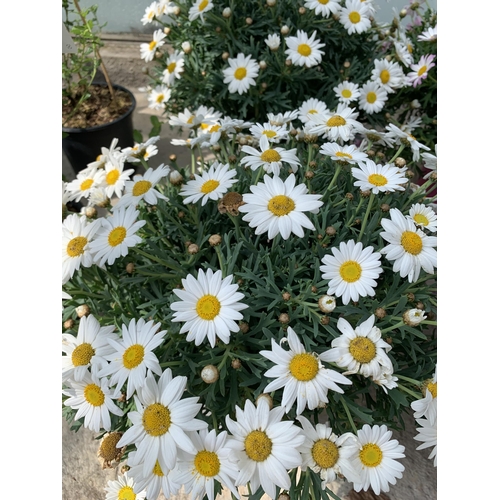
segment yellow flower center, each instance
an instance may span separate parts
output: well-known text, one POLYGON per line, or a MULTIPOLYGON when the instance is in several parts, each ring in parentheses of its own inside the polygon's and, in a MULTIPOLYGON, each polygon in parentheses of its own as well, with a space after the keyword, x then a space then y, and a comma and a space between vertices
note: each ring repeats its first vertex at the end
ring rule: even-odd
POLYGON ((68 244, 66 249, 67 253, 70 257, 76 257, 84 253, 84 248, 88 242, 87 238, 79 236, 70 240, 68 244))
POLYGON ((120 175, 120 174, 119 170, 115 169, 112 170, 107 173, 106 178, 106 180, 107 184, 112 185, 114 185, 118 179, 120 175))
POLYGON ((199 317, 205 320, 212 320, 219 314, 221 307, 220 302, 217 297, 213 295, 207 294, 199 299, 196 305, 196 311, 199 317))
POLYGON ((149 49, 150 51, 154 50, 157 44, 157 42, 153 40, 149 44, 149 49))
POLYGON ((100 154, 96 157, 96 161, 99 161, 97 162, 101 161, 101 160, 103 156, 104 155, 100 154))
POLYGON ((132 487, 128 486, 124 486, 119 490, 118 495, 118 500, 135 500, 136 496, 134 492, 132 487))
POLYGON ((204 450, 197 453, 194 460, 194 466, 198 473, 204 476, 208 477, 212 477, 219 473, 220 469, 220 462, 218 457, 216 453, 204 450))
POLYGON ((426 226, 429 224, 429 220, 428 219, 425 215, 421 214, 415 214, 414 217, 414 221, 418 224, 425 226, 426 226))
POLYGON ((362 269, 359 263, 352 260, 343 262, 339 269, 339 274, 343 280, 349 283, 353 283, 357 281, 361 278, 362 273, 362 269))
POLYGON ((417 74, 419 75, 417 76, 422 76, 427 70, 427 66, 425 65, 423 66, 422 66, 419 70, 417 74))
POLYGON ((267 459, 271 453, 272 449, 272 442, 264 431, 254 430, 248 434, 244 441, 245 451, 248 457, 254 461, 261 462, 267 459))
POLYGON ((155 476, 163 477, 164 475, 158 460, 157 460, 153 469, 153 474, 157 475, 155 476))
POLYGON ((422 243, 422 239, 419 235, 414 232, 410 231, 406 231, 402 233, 401 240, 401 244, 405 251, 413 255, 418 255, 422 250, 423 245, 422 243))
POLYGON ((293 200, 287 196, 283 195, 278 195, 270 199, 268 205, 268 209, 276 216, 282 216, 287 215, 295 209, 295 204, 293 200))
POLYGON ((329 127, 337 127, 342 126, 346 124, 346 120, 341 116, 337 115, 333 115, 325 124, 329 127))
POLYGON ((368 92, 366 96, 366 101, 371 104, 372 104, 377 101, 377 96, 375 92, 368 92))
POLYGON ((221 125, 216 124, 212 126, 209 130, 210 133, 214 133, 218 131, 221 127, 221 125))
POLYGON ((301 55, 306 57, 310 55, 312 51, 309 45, 305 44, 299 44, 297 48, 298 53, 301 55))
POLYGON ((188 124, 192 124, 194 119, 194 115, 192 115, 188 118, 187 122, 188 124))
POLYGON ((143 427, 149 435, 157 437, 167 433, 171 424, 170 412, 168 408, 159 403, 154 403, 145 408, 142 418, 143 427))
POLYGON ((427 389, 428 389, 430 393, 431 393, 433 398, 436 398, 437 396, 437 381, 435 384, 431 379, 424 387, 424 391, 421 392, 424 392, 426 388, 427 389))
POLYGON ((308 111, 308 114, 316 114, 319 112, 315 109, 312 109, 308 111))
POLYGON ((350 341, 349 347, 349 351, 353 358, 360 363, 369 363, 376 355, 376 347, 373 341, 372 341, 366 337, 356 337, 350 341))
POLYGON ((350 19, 351 23, 356 24, 361 21, 361 17, 359 13, 355 11, 349 13, 349 21, 350 19))
POLYGON ((105 462, 110 462, 116 459, 120 454, 120 449, 117 448, 117 444, 121 438, 122 433, 118 432, 112 432, 102 439, 99 449, 99 456, 103 458, 105 462))
POLYGON ((303 381, 309 381, 315 378, 319 370, 319 366, 318 361, 312 354, 308 353, 303 353, 299 354, 296 354, 292 359, 289 366, 290 373, 298 380, 303 381))
POLYGON ((281 160, 281 158, 280 154, 276 151, 272 149, 271 149, 264 151, 261 155, 261 160, 265 162, 271 163, 272 162, 277 162, 281 160))
POLYGON ((140 344, 134 344, 126 349, 123 355, 123 363, 124 367, 130 370, 140 365, 144 358, 144 351, 145 353, 144 347, 140 344))
POLYGON ((411 44, 407 44, 407 49, 410 54, 412 54, 413 50, 413 48, 411 44))
POLYGON ((169 73, 173 73, 175 70, 176 66, 176 62, 170 62, 172 63, 168 64, 167 69, 169 73))
POLYGON ((345 98, 349 98, 353 95, 352 94, 351 90, 347 89, 343 89, 341 92, 341 95, 345 98))
POLYGON ((133 188, 132 191, 133 196, 139 196, 144 194, 151 188, 152 184, 151 182, 144 180, 140 180, 135 183, 133 188))
POLYGON ((200 12, 204 10, 207 6, 209 2, 207 1, 209 0, 204 0, 199 4, 199 8, 198 6, 200 12))
POLYGON ((264 135, 268 137, 268 138, 272 138, 276 136, 278 134, 273 130, 265 130, 261 133, 264 135))
POLYGON ((385 84, 389 82, 390 78, 390 74, 388 70, 387 69, 383 69, 380 74, 380 78, 382 83, 385 84))
POLYGON ((242 67, 238 67, 234 73, 234 77, 238 80, 241 80, 246 77, 247 72, 246 68, 242 67))
POLYGON ((161 103, 162 103, 164 98, 164 94, 162 93, 160 93, 156 98, 156 102, 160 104, 161 103))
POLYGON ((86 180, 82 182, 80 186, 80 190, 83 191, 90 189, 91 186, 93 185, 94 181, 93 179, 86 179, 86 180))
POLYGON ((341 152, 340 151, 335 153, 335 156, 342 158, 347 158, 351 159, 353 158, 352 155, 348 154, 349 153, 341 152))
POLYGON ((380 174, 370 174, 367 179, 369 183, 375 186, 383 186, 387 184, 388 183, 388 179, 384 176, 380 174))
POLYGON ((105 398, 104 394, 100 387, 95 384, 88 384, 84 390, 84 396, 87 402, 96 407, 104 405, 105 398))
POLYGON ((125 238, 127 233, 126 229, 122 226, 118 226, 111 231, 108 236, 108 242, 110 246, 115 247, 124 241, 125 238))
POLYGON ((311 453, 314 460, 320 468, 327 469, 333 467, 337 462, 339 457, 339 453, 338 448, 335 444, 328 439, 321 439, 316 441, 311 449, 311 453))
POLYGON ((94 349, 90 343, 82 343, 75 348, 72 353, 72 364, 75 366, 85 366, 89 364, 91 360, 95 353, 94 349))
POLYGON ((200 191, 205 194, 209 193, 213 191, 220 185, 219 181, 215 180, 207 180, 201 187, 200 191))
POLYGON ((374 443, 366 443, 362 448, 362 449, 359 453, 359 457, 363 465, 367 467, 377 467, 382 462, 383 456, 382 451, 378 445, 374 443))
POLYGON ((318 0, 319 3, 323 5, 327 5, 328 4, 330 0, 318 0))

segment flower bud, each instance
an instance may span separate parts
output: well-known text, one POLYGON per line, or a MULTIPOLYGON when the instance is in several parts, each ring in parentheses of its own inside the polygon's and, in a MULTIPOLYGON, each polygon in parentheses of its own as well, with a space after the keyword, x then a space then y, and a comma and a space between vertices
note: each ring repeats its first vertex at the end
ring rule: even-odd
POLYGON ((270 395, 268 394, 260 394, 256 399, 256 405, 260 399, 265 400, 271 410, 273 407, 273 401, 270 395))
POLYGON ((187 54, 189 54, 192 50, 192 49, 191 45, 189 41, 183 41, 181 45, 183 51, 187 54))
POLYGON ((382 212, 389 212, 390 210, 390 205, 389 205, 385 203, 383 204, 382 204, 380 208, 381 208, 382 212))
POLYGON ((224 52, 221 56, 224 61, 226 61, 229 57, 230 56, 229 52, 225 51, 227 52, 224 52))
POLYGON ((384 319, 386 315, 387 314, 385 309, 380 307, 376 309, 374 315, 379 319, 384 319))
POLYGON ((240 368, 241 368, 241 362, 238 358, 234 358, 231 363, 231 367, 236 370, 240 368))
POLYGON ((276 4, 276 0, 266 0, 266 3, 267 5, 272 7, 273 6, 276 4))
POLYGON ((306 179, 312 179, 314 176, 315 175, 313 171, 306 171, 304 175, 306 179))
POLYGON ((260 69, 264 70, 265 69, 267 68, 267 64, 265 60, 261 60, 260 62, 259 60, 259 65, 260 69))
POLYGON ((128 274, 132 274, 134 272, 135 268, 135 267, 134 263, 130 262, 126 265, 126 271, 128 274))
POLYGON ((303 15, 307 12, 306 11, 305 7, 301 6, 298 11, 299 11, 300 16, 301 15, 303 15))
POLYGON ((190 244, 188 248, 188 253, 192 255, 197 254, 199 251, 199 246, 193 243, 194 244, 190 244))
POLYGON ((248 16, 245 20, 245 21, 247 25, 251 25, 253 23, 253 19, 249 17, 248 16))
POLYGON ((288 35, 289 31, 290 31, 288 26, 287 25, 283 25, 280 30, 280 33, 283 35, 288 35))
POLYGON ((222 14, 224 18, 229 18, 232 14, 231 8, 230 7, 226 7, 225 9, 224 7, 222 14))
POLYGON ((325 231, 328 236, 334 236, 336 234, 336 230, 335 227, 331 226, 328 226, 325 231))
POLYGON ((425 313, 426 312, 419 309, 412 309, 405 311, 403 315, 403 319, 404 323, 410 326, 415 326, 419 325, 422 321, 426 319, 425 313))
POLYGON ((395 164, 398 168, 402 168, 406 166, 406 160, 402 157, 397 157, 395 160, 395 164))
POLYGON ((176 162, 177 158, 178 157, 174 154, 172 154, 169 156, 169 160, 172 162, 176 162))
POLYGON ((208 241, 211 246, 215 246, 220 245, 220 244, 222 240, 221 236, 218 234, 215 234, 211 235, 208 241))
POLYGON ((79 306, 75 309, 76 312, 78 317, 81 318, 90 314, 90 308, 88 305, 84 304, 79 306))
POLYGON ((88 206, 84 207, 84 214, 87 218, 92 219, 96 217, 97 215, 97 210, 95 207, 91 206, 88 206))
POLYGON ((336 307, 336 298, 330 295, 324 295, 320 297, 318 301, 318 305, 320 310, 325 313, 329 313, 333 311, 336 307))
POLYGON ((239 327, 241 332, 245 334, 246 332, 247 334, 249 330, 249 326, 248 323, 240 321, 238 324, 239 327))
POLYGON ((345 196, 348 201, 352 201, 354 199, 354 195, 353 194, 348 192, 345 196))
POLYGON ((171 30, 171 28, 167 27, 165 27, 163 31, 164 31, 164 34, 168 36, 170 34, 171 30))
POLYGON ((172 13, 177 16, 179 15, 181 11, 179 6, 174 6, 172 10, 172 13))
POLYGON ((175 170, 172 170, 170 173, 169 177, 170 181, 173 185, 179 185, 183 183, 184 179, 182 175, 179 171, 175 170))
POLYGON ((285 64, 285 65, 289 67, 290 66, 293 64, 291 59, 286 59, 285 64))
POLYGON ((211 364, 204 367, 201 372, 201 377, 204 382, 208 384, 211 384, 215 382, 219 379, 219 371, 217 367, 211 364))
POLYGON ((330 317, 326 316, 322 316, 320 319, 320 323, 323 325, 328 325, 330 321, 330 317))
POLYGON ((288 314, 286 313, 281 313, 278 319, 280 323, 284 324, 288 324, 290 320, 290 318, 288 314))
POLYGON ((66 329, 71 329, 74 325, 74 320, 70 318, 71 319, 69 319, 63 323, 63 327, 66 329))
POLYGON ((290 300, 291 296, 291 294, 287 292, 284 292, 282 295, 283 300, 286 301, 290 300))

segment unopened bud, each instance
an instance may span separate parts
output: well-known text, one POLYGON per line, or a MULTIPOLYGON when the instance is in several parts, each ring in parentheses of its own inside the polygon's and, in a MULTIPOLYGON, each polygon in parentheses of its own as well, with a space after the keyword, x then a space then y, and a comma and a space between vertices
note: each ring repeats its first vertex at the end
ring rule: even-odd
POLYGON ((90 314, 90 308, 88 305, 84 304, 79 306, 75 309, 76 312, 78 317, 81 318, 90 314))
POLYGON ((367 198, 371 195, 371 191, 369 188, 368 190, 360 191, 360 193, 361 197, 366 198, 367 198))
POLYGON ((336 233, 336 229, 332 226, 328 226, 325 231, 328 236, 334 236, 336 233))
POLYGON ((419 300, 416 304, 416 308, 422 310, 425 308, 424 304, 420 301, 419 300))
POLYGON ((270 410, 271 409, 273 408, 273 401, 270 395, 268 394, 261 394, 256 398, 256 402, 258 405, 259 400, 264 400, 268 405, 270 410))
POLYGON ((74 320, 70 318, 63 323, 63 327, 66 329, 71 329, 74 325, 74 320))
POLYGON ((181 219, 185 217, 185 212, 183 211, 179 211, 178 214, 179 219, 181 219))
POLYGON ((395 160, 395 164, 398 168, 402 168, 406 166, 406 160, 402 157, 397 157, 395 160))
POLYGON ((170 34, 171 30, 171 28, 167 27, 165 27, 163 31, 164 31, 164 34, 168 36, 170 34))
POLYGON ((320 319, 320 323, 323 325, 328 325, 330 321, 330 317, 326 316, 322 316, 320 319))
POLYGON ((306 10, 302 5, 299 9, 299 13, 300 15, 304 15, 306 12, 306 10))
POLYGON ((320 310, 325 313, 329 313, 333 311, 336 307, 336 300, 334 296, 328 295, 322 295, 318 301, 318 305, 320 310))
POLYGON ((389 205, 385 203, 380 206, 382 207, 380 207, 383 212, 389 212, 390 208, 390 205, 389 205))
POLYGON ((352 193, 348 192, 347 194, 346 192, 345 198, 350 201, 352 201, 354 199, 354 195, 352 193))
POLYGON ((229 18, 231 16, 232 12, 230 7, 226 7, 225 9, 224 7, 222 14, 224 18, 229 18))
POLYGON ((248 323, 240 321, 238 324, 239 327, 241 332, 245 334, 246 332, 247 334, 249 330, 249 326, 248 323))
POLYGON ((181 47, 183 51, 187 54, 189 54, 192 50, 192 49, 191 45, 189 41, 184 41, 186 42, 182 42, 181 47))
POLYGON ((245 20, 245 21, 247 25, 251 25, 253 23, 253 19, 249 17, 248 16, 245 20))
POLYGON ((293 64, 291 59, 286 59, 285 64, 287 66, 291 66, 293 64))
POLYGON ((260 62, 259 60, 259 65, 260 69, 264 70, 265 69, 267 68, 267 64, 265 60, 261 60, 260 62))
POLYGON ((349 61, 345 61, 343 64, 343 65, 345 68, 349 68, 351 64, 349 61))
POLYGON ((221 56, 224 61, 226 61, 229 57, 230 56, 229 52, 223 52, 221 56))
POLYGON ((199 251, 199 246, 195 244, 190 244, 188 248, 188 253, 192 255, 197 254, 199 251))
POLYGON ((288 314, 286 313, 281 313, 278 319, 280 323, 284 324, 288 324, 290 320, 290 318, 288 314))
POLYGON ((179 15, 181 11, 179 6, 174 6, 172 10, 172 13, 177 16, 179 15))
POLYGON ((403 315, 403 319, 404 323, 410 326, 416 326, 420 324, 421 322, 427 318, 425 315, 425 311, 419 310, 421 309, 415 308, 417 309, 413 309, 405 311, 403 315))
POLYGON ((182 175, 179 171, 175 170, 172 170, 170 173, 169 178, 170 182, 174 185, 179 185, 183 183, 184 179, 182 175))
POLYGON ((291 294, 287 292, 284 292, 282 295, 283 300, 286 301, 290 300, 291 296, 291 294))
POLYGON ((306 171, 305 174, 304 173, 306 179, 312 179, 314 176, 315 175, 314 172, 309 170, 310 171, 306 171))
POLYGON ((280 30, 280 33, 283 35, 287 35, 289 32, 290 31, 288 26, 287 25, 283 25, 280 30))
POLYGON ((84 214, 87 218, 92 219, 96 217, 97 215, 97 210, 95 207, 91 206, 86 206, 84 209, 84 214))
POLYGON ((235 164, 237 162, 238 158, 234 155, 229 155, 228 160, 230 164, 235 164))
POLYGON ((375 310, 375 316, 379 319, 384 319, 386 315, 387 314, 385 309, 380 307, 375 310))
POLYGON ((130 262, 126 265, 126 271, 128 274, 132 274, 134 272, 135 268, 135 267, 134 263, 130 262))
POLYGON ((373 157, 375 155, 375 151, 371 149, 367 151, 367 155, 370 157, 373 157))
POLYGON ((208 384, 211 384, 215 382, 219 379, 219 371, 217 367, 213 365, 208 365, 203 368, 201 373, 201 377, 204 382, 208 384))
POLYGON ((413 171, 409 170, 408 169, 405 173, 405 175, 408 179, 412 179, 415 175, 415 173, 413 171))
POLYGON ((221 244, 222 238, 219 234, 215 234, 211 235, 208 241, 211 246, 216 246, 221 244))

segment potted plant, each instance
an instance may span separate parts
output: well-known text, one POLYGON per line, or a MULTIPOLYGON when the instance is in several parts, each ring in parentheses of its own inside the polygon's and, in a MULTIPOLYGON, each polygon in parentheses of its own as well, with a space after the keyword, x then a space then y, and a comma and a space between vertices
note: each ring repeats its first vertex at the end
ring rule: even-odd
POLYGON ((64 53, 62 59, 62 110, 63 150, 76 173, 87 167, 88 163, 95 161, 101 152, 102 145, 111 143, 114 138, 127 146, 133 144, 133 131, 132 114, 136 104, 133 94, 127 89, 111 82, 99 52, 103 44, 99 33, 104 25, 99 25, 96 13, 97 5, 84 9, 80 8, 78 0, 63 0, 64 24, 72 38, 76 49, 74 53, 64 53), (106 84, 97 84, 94 80, 99 68, 104 76, 106 84))

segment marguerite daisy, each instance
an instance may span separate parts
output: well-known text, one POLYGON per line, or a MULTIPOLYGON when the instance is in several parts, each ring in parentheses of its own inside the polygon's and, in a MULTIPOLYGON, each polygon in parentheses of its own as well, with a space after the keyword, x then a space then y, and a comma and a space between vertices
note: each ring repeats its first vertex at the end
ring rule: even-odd
POLYGON ((70 388, 62 390, 63 395, 70 396, 64 401, 64 405, 78 410, 74 416, 74 420, 78 420, 84 416, 84 426, 94 432, 98 432, 102 429, 109 431, 111 428, 110 412, 118 416, 123 416, 123 411, 111 400, 116 398, 111 394, 109 387, 109 383, 107 379, 99 379, 95 372, 86 373, 81 381, 67 380, 70 388))
POLYGON ((214 7, 212 0, 196 0, 192 6, 190 7, 188 15, 189 15, 189 21, 193 21, 199 17, 203 23, 204 21, 204 14, 210 10, 214 7))
POLYGON ((122 476, 120 476, 115 480, 109 480, 107 484, 108 486, 103 489, 106 491, 106 496, 105 500, 146 500, 146 491, 137 488, 132 477, 128 477, 127 472, 122 476))
POLYGON ((165 105, 169 100, 171 96, 171 90, 167 86, 163 85, 159 85, 152 89, 147 97, 149 102, 148 107, 152 109, 159 110, 163 110, 165 107, 165 105))
POLYGON ((157 142, 160 140, 160 136, 153 136, 148 139, 143 143, 137 143, 132 147, 128 147, 123 150, 122 153, 124 156, 126 162, 136 163, 140 161, 141 158, 147 160, 151 157, 157 154, 158 150, 155 144, 157 142))
POLYGON ((387 101, 388 97, 386 90, 377 83, 378 82, 370 81, 364 84, 360 89, 359 106, 362 109, 368 114, 376 113, 382 110, 386 101, 387 101))
POLYGON ((126 208, 120 208, 114 211, 112 216, 105 218, 100 218, 101 226, 98 230, 94 239, 90 244, 90 250, 93 255, 94 262, 103 268, 106 263, 112 265, 118 257, 128 255, 128 248, 134 246, 142 241, 141 237, 135 234, 142 226, 146 224, 146 220, 137 220, 139 213, 133 205, 126 208))
POLYGON ((303 458, 303 466, 311 468, 314 472, 319 473, 322 480, 322 488, 325 489, 326 485, 336 480, 338 474, 344 477, 350 482, 359 481, 360 477, 351 462, 351 458, 358 452, 360 447, 357 441, 356 435, 349 433, 345 433, 339 436, 335 434, 329 425, 319 423, 313 426, 309 419, 300 415, 296 417, 302 425, 305 437, 304 443, 298 448, 303 458))
POLYGON ((334 112, 331 111, 323 113, 313 114, 310 120, 306 125, 306 133, 315 134, 320 134, 331 141, 336 141, 340 140, 347 141, 354 137, 354 133, 361 125, 356 119, 360 114, 353 109, 347 106, 347 104, 340 103, 334 112))
POLYGON ((115 340, 119 337, 112 331, 115 329, 114 325, 102 327, 94 316, 90 314, 89 316, 83 316, 80 320, 77 337, 70 334, 62 334, 62 351, 66 354, 62 358, 62 381, 64 382, 69 379, 79 382, 83 379, 89 368, 98 370, 108 364, 104 356, 112 352, 113 348, 109 345, 108 340, 112 339, 115 340))
POLYGON ((316 409, 322 403, 328 403, 327 392, 331 390, 342 394, 345 391, 336 384, 353 384, 350 380, 336 371, 325 368, 321 361, 328 355, 328 351, 318 355, 313 352, 307 352, 293 329, 288 326, 287 333, 287 339, 290 350, 285 350, 272 339, 271 341, 272 347, 271 351, 266 350, 260 351, 261 355, 276 364, 265 372, 264 376, 277 379, 272 381, 264 388, 263 393, 269 393, 284 387, 281 403, 288 414, 292 408, 297 400, 296 414, 300 415, 306 406, 311 410, 316 409))
POLYGON ((340 9, 340 0, 306 0, 304 6, 309 9, 314 11, 316 15, 320 14, 324 17, 329 17, 338 13, 340 9))
POLYGON ((336 143, 329 143, 327 142, 322 145, 320 149, 320 153, 330 156, 332 160, 350 164, 359 164, 360 162, 364 162, 368 158, 367 154, 360 151, 353 145, 345 146, 341 146, 336 143))
POLYGON ((90 249, 90 243, 100 226, 98 221, 88 222, 86 217, 74 213, 67 216, 62 223, 62 285, 71 279, 75 272, 80 269, 80 266, 89 267, 94 263, 90 249))
POLYGON ((374 68, 372 71, 372 80, 379 84, 387 93, 392 93, 396 90, 404 86, 405 80, 405 76, 403 71, 399 64, 393 61, 389 61, 385 59, 378 59, 374 61, 374 68))
POLYGON ((195 203, 201 199, 201 205, 204 206, 209 199, 214 200, 219 200, 238 179, 234 179, 237 173, 235 169, 230 169, 230 164, 220 164, 216 159, 210 167, 208 171, 202 172, 201 175, 194 174, 194 179, 187 182, 182 188, 179 194, 184 197, 184 204, 195 203))
POLYGON ((363 249, 362 242, 355 243, 353 239, 346 242, 340 242, 339 248, 331 248, 333 255, 325 255, 321 262, 325 265, 319 266, 322 273, 322 278, 329 281, 328 295, 342 296, 342 301, 345 306, 351 300, 358 303, 359 297, 372 296, 376 295, 374 289, 377 285, 376 281, 382 272, 380 260, 381 256, 380 252, 374 252, 374 248, 371 245, 363 249))
POLYGON ((277 51, 280 45, 281 41, 280 36, 277 34, 269 34, 265 40, 266 45, 268 46, 271 51, 277 51))
POLYGON ((432 424, 437 417, 437 370, 431 379, 425 381, 422 386, 422 392, 424 397, 411 403, 411 407, 414 411, 414 415, 415 419, 423 417, 427 418, 432 424))
POLYGON ((236 422, 226 415, 226 425, 233 438, 227 444, 234 452, 240 471, 236 481, 236 485, 245 485, 250 482, 251 491, 255 492, 261 486, 266 494, 274 500, 276 496, 276 486, 289 491, 291 485, 291 481, 287 471, 301 465, 302 461, 298 448, 304 442, 304 436, 298 426, 294 425, 292 421, 281 421, 286 409, 280 406, 270 409, 269 404, 261 398, 255 407, 247 398, 243 411, 236 405, 236 422))
POLYGON ((103 180, 102 186, 105 190, 106 196, 111 199, 115 195, 119 198, 121 197, 126 181, 129 180, 130 176, 134 171, 133 169, 124 170, 125 161, 123 156, 118 157, 111 156, 106 163, 104 168, 105 176, 103 180))
POLYGON ((149 43, 142 43, 140 46, 140 52, 141 58, 145 60, 145 62, 151 62, 153 59, 158 48, 165 44, 164 38, 166 37, 165 33, 164 33, 163 29, 157 29, 153 34, 153 40, 149 43))
POLYGON ((371 26, 370 15, 370 11, 366 5, 359 0, 346 0, 345 7, 341 8, 339 21, 347 31, 349 35, 356 33, 360 34, 368 30, 371 26))
POLYGON ((306 31, 298 30, 296 37, 290 36, 286 37, 285 41, 288 48, 284 51, 289 57, 294 65, 301 66, 305 66, 308 68, 318 65, 321 61, 325 51, 318 50, 326 45, 315 39, 316 35, 316 31, 309 37, 306 31))
POLYGON ((434 274, 434 269, 437 265, 437 253, 434 247, 437 245, 437 238, 433 236, 428 236, 415 226, 413 222, 404 217, 402 213, 397 209, 390 209, 390 220, 385 218, 380 221, 384 229, 379 235, 389 243, 380 252, 386 255, 388 260, 394 261, 393 268, 393 272, 400 272, 401 277, 408 277, 408 281, 411 283, 417 280, 420 274, 421 267, 426 272, 430 274, 434 274))
POLYGON ((338 98, 340 103, 349 104, 349 103, 357 101, 360 95, 359 86, 358 84, 352 82, 344 81, 340 83, 340 84, 333 88, 333 90, 338 98))
POLYGON ((428 448, 433 447, 429 456, 427 457, 430 459, 434 458, 433 465, 437 468, 437 417, 433 422, 426 419, 416 419, 416 423, 421 426, 416 428, 418 434, 413 438, 416 440, 422 442, 415 450, 420 450, 428 448))
POLYGON ((435 42, 437 39, 437 25, 434 27, 430 27, 419 35, 418 34, 417 40, 420 41, 435 42))
POLYGON ((430 207, 420 203, 412 205, 409 213, 406 217, 414 222, 414 224, 428 230, 432 232, 437 232, 437 217, 435 212, 430 207))
POLYGON ((88 168, 89 167, 79 172, 74 180, 67 184, 66 189, 69 194, 70 201, 80 202, 81 197, 88 198, 93 190, 94 189, 102 184, 105 176, 103 169, 93 168, 88 168))
POLYGON ((387 129, 386 137, 390 138, 394 138, 397 145, 404 144, 410 146, 413 153, 412 160, 417 162, 420 158, 420 150, 422 149, 426 151, 430 151, 430 148, 419 142, 413 135, 391 123, 392 124, 386 125, 386 131, 387 129))
POLYGON ((352 462, 361 478, 361 480, 352 482, 355 492, 362 490, 366 491, 371 487, 376 495, 389 491, 389 484, 396 484, 396 479, 400 479, 405 468, 397 459, 404 458, 405 447, 399 444, 397 440, 391 440, 392 432, 388 430, 386 425, 379 426, 379 425, 370 426, 366 423, 362 429, 358 430, 357 436, 361 448, 352 458, 352 462))
POLYGON ((437 57, 433 54, 429 54, 421 57, 418 63, 410 65, 411 72, 409 72, 407 76, 409 83, 415 87, 420 84, 421 84, 423 80, 427 78, 429 70, 437 65, 432 62, 437 57))
POLYGON ((243 200, 245 204, 238 208, 240 212, 246 213, 242 220, 249 222, 249 227, 256 228, 255 234, 268 233, 268 238, 272 239, 279 233, 285 239, 289 239, 291 232, 302 238, 304 234, 303 228, 315 230, 314 225, 303 212, 309 211, 314 214, 318 212, 323 203, 320 199, 322 195, 312 194, 307 194, 307 188, 305 184, 295 186, 296 178, 292 173, 285 181, 276 176, 272 177, 264 175, 264 183, 250 186, 251 193, 243 194, 243 200))
POLYGON ((301 123, 306 123, 310 120, 310 116, 314 114, 327 112, 328 110, 326 103, 315 98, 311 98, 305 101, 304 101, 298 110, 299 114, 298 118, 303 122, 301 123))
POLYGON ((301 164, 296 154, 297 148, 287 149, 279 147, 271 148, 269 142, 267 135, 263 134, 259 140, 260 151, 250 146, 242 146, 241 150, 249 156, 242 157, 241 164, 249 167, 253 170, 257 170, 261 165, 267 173, 273 173, 276 177, 279 173, 283 162, 288 163, 291 167, 293 172, 297 172, 297 166, 301 164))
POLYGON ((149 373, 143 386, 134 397, 135 405, 138 410, 129 412, 127 416, 132 423, 131 427, 126 430, 116 446, 121 447, 134 443, 137 451, 133 458, 128 458, 128 465, 133 466, 142 463, 145 471, 153 471, 157 461, 164 473, 175 468, 177 460, 177 452, 178 448, 191 453, 197 453, 186 432, 200 430, 207 427, 207 423, 195 418, 202 406, 196 397, 181 398, 185 390, 188 377, 182 376, 177 376, 173 378, 171 370, 167 368, 156 383, 153 373, 149 373))
POLYGON ((391 346, 382 339, 380 328, 374 326, 375 316, 371 315, 368 319, 363 322, 354 329, 344 318, 338 318, 337 327, 342 333, 342 335, 334 339, 331 344, 332 348, 328 352, 328 356, 325 356, 324 361, 335 362, 338 366, 348 368, 344 374, 360 374, 366 377, 378 378, 382 372, 393 369, 391 361, 385 352, 391 350, 391 346))
POLYGON ((232 284, 233 275, 229 275, 223 279, 220 269, 214 273, 210 268, 205 272, 199 268, 197 278, 190 274, 182 282, 184 290, 174 289, 173 291, 182 301, 172 303, 170 307, 175 312, 172 319, 173 322, 185 322, 181 328, 180 333, 188 332, 186 340, 189 342, 195 340, 195 345, 199 345, 207 336, 211 346, 215 347, 216 337, 220 338, 225 344, 229 343, 230 333, 239 331, 239 327, 235 320, 241 320, 244 316, 239 312, 249 306, 239 301, 244 298, 244 293, 238 292, 238 284, 232 284))
POLYGON ((224 79, 224 83, 229 83, 229 92, 233 93, 237 92, 241 95, 247 92, 251 85, 256 85, 255 77, 257 77, 259 73, 259 66, 256 60, 252 59, 251 55, 246 56, 242 53, 238 53, 236 58, 229 58, 228 61, 229 67, 223 70, 224 79))
POLYGON ((110 362, 97 373, 99 377, 110 376, 110 385, 116 385, 117 394, 127 382, 126 399, 130 399, 134 392, 144 385, 147 373, 153 372, 160 376, 162 372, 158 359, 153 350, 163 342, 166 330, 159 331, 160 323, 155 324, 151 321, 147 322, 142 318, 137 321, 133 317, 128 326, 122 325, 122 339, 108 339, 113 351, 104 356, 110 362))
POLYGON ((437 174, 437 144, 435 144, 435 152, 436 154, 434 155, 430 153, 422 153, 421 155, 424 160, 423 159, 424 166, 425 168, 430 170, 430 172, 426 173, 423 178, 428 179, 432 174, 436 172, 437 174))
POLYGON ((282 139, 286 139, 288 136, 288 131, 285 125, 277 126, 279 125, 273 125, 269 123, 259 124, 261 123, 256 123, 250 127, 249 131, 258 141, 264 135, 268 138, 269 142, 276 143, 280 142, 282 139))
POLYGON ((162 80, 163 83, 168 86, 172 86, 176 79, 181 79, 181 74, 184 70, 184 56, 179 50, 175 50, 173 54, 169 55, 166 61, 166 69, 163 71, 162 80))
POLYGON ((399 168, 392 164, 380 165, 367 158, 364 163, 359 163, 359 165, 351 170, 353 177, 357 179, 353 184, 359 187, 361 191, 371 190, 373 194, 398 191, 402 191, 406 188, 402 185, 407 184, 408 180, 403 173, 401 173, 399 168))

